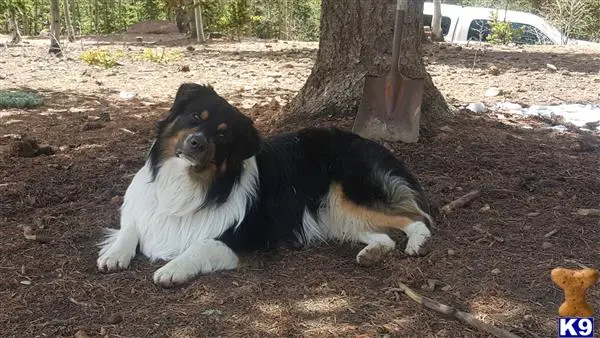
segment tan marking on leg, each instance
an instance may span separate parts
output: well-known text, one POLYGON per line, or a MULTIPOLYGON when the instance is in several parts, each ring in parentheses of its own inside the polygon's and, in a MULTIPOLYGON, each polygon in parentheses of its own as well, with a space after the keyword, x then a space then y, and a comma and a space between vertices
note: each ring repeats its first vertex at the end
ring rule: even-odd
POLYGON ((360 229, 360 231, 368 231, 387 228, 403 230, 410 224, 420 220, 421 216, 411 215, 409 217, 404 215, 388 214, 383 212, 370 209, 356 204, 347 198, 343 192, 342 185, 335 183, 331 185, 330 198, 330 208, 335 209, 336 207, 340 210, 332 210, 333 213, 342 212, 346 217, 350 216, 361 221, 359 222, 364 225, 365 229, 360 229))
POLYGON ((203 121, 205 121, 210 117, 210 113, 206 110, 201 112, 200 117, 203 121))

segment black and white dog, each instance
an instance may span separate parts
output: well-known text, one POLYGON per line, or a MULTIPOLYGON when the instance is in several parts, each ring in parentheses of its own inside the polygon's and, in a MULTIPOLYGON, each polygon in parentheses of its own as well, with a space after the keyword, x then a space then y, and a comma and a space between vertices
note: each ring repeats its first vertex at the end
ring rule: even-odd
POLYGON ((127 268, 138 249, 151 260, 169 261, 154 273, 154 282, 165 287, 186 282, 197 275, 237 267, 239 259, 233 251, 269 249, 283 244, 301 246, 317 242, 335 241, 358 242, 366 245, 356 256, 357 263, 367 265, 380 259, 397 244, 385 233, 390 230, 402 230, 407 236, 406 255, 417 255, 431 234, 428 225, 433 224, 421 186, 405 166, 381 145, 351 133, 335 129, 309 128, 282 134, 262 140, 250 119, 230 104, 209 86, 187 83, 181 85, 167 117, 158 122, 157 135, 145 164, 137 173, 126 191, 121 211, 120 230, 111 229, 102 243, 97 265, 102 272, 127 268))

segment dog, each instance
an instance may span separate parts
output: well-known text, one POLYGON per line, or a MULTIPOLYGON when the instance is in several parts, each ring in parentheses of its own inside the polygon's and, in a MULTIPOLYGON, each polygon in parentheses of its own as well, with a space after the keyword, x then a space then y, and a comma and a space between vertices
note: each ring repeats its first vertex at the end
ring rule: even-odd
POLYGON ((136 173, 126 191, 121 209, 120 229, 110 229, 101 242, 97 266, 100 271, 109 272, 127 268, 138 250, 151 261, 161 260, 168 262, 153 273, 153 282, 163 287, 170 287, 188 282, 198 275, 236 268, 238 264, 237 252, 275 249, 282 246, 301 247, 317 243, 336 242, 362 243, 366 246, 355 256, 358 264, 369 265, 379 261, 397 245, 389 235, 389 231, 402 230, 407 236, 405 254, 420 255, 423 246, 431 236, 432 217, 421 185, 405 165, 383 146, 350 132, 334 128, 311 127, 263 139, 250 119, 218 94, 212 86, 184 82, 178 89, 170 110, 166 117, 157 123, 156 137, 142 168, 136 173))

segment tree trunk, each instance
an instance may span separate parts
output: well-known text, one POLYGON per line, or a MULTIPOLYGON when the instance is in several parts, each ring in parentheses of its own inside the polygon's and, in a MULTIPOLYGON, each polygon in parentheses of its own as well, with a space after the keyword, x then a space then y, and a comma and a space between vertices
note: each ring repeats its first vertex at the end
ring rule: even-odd
MULTIPOLYGON (((305 84, 285 110, 294 114, 313 116, 329 114, 352 116, 356 114, 362 95, 365 75, 386 76, 389 71, 391 54, 396 1, 370 0, 322 0, 321 30, 316 62, 305 84)), ((409 78, 425 78, 425 91, 422 105, 421 124, 426 125, 435 120, 449 115, 450 110, 442 95, 433 84, 425 68, 421 56, 422 22, 423 0, 411 0, 404 21, 399 67, 400 73, 409 78)))
POLYGON ((432 28, 431 26, 433 36, 435 40, 439 41, 443 41, 444 40, 441 26, 442 13, 441 15, 441 0, 433 0, 434 12, 433 11, 432 24, 432 28))
POLYGON ((201 43, 205 43, 205 39, 203 25, 201 10, 201 6, 198 2, 198 0, 194 0, 194 22, 196 37, 197 42, 201 43))
POLYGON ((11 43, 15 44, 20 43, 22 39, 16 15, 16 10, 14 9, 8 9, 7 12, 8 26, 12 36, 11 43))
POLYGON ((62 56, 60 45, 60 33, 61 29, 60 22, 60 15, 59 0, 50 0, 51 14, 50 42, 49 52, 53 53, 57 56, 62 56))
POLYGON ((188 33, 189 31, 189 20, 185 9, 181 7, 178 7, 175 9, 176 21, 179 33, 188 33))
POLYGON ((75 34, 71 19, 71 16, 69 2, 68 0, 64 0, 65 20, 66 28, 69 42, 74 42, 75 40, 75 34))

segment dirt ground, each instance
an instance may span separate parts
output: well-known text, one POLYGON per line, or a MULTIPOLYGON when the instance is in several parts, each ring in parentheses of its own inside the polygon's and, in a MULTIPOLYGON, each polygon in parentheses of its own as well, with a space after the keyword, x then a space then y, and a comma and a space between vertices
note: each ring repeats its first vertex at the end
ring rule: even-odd
MULTIPOLYGON (((359 267, 354 262, 358 246, 336 245, 271 253, 242 255, 240 269, 200 277, 184 287, 166 290, 152 284, 151 275, 159 266, 138 257, 127 272, 100 274, 95 266, 102 227, 117 227, 119 198, 140 166, 152 140, 155 122, 169 107, 170 101, 182 81, 206 82, 251 116, 265 135, 306 125, 332 125, 351 129, 352 119, 334 116, 292 124, 282 123, 279 112, 306 80, 316 55, 316 43, 277 41, 213 42, 188 51, 186 43, 145 35, 146 47, 179 50, 185 58, 165 65, 124 59, 121 66, 110 69, 91 67, 78 60, 82 47, 130 48, 132 53, 144 48, 131 37, 101 37, 71 44, 63 61, 46 55, 47 40, 30 40, 18 47, 0 48, 0 88, 25 87, 38 90, 46 102, 40 108, 0 110, 0 329, 5 337, 63 336, 158 337, 334 336, 355 337, 487 337, 484 333, 425 309, 393 290, 400 280, 428 297, 465 311, 523 337, 555 337, 557 310, 563 295, 548 277, 553 267, 596 266, 600 260, 600 217, 575 215, 579 208, 600 208, 600 142, 596 136, 583 137, 574 131, 559 133, 548 128, 550 121, 495 114, 479 115, 461 111, 450 124, 425 130, 418 144, 386 143, 420 178, 433 202, 441 206, 472 190, 481 189, 481 197, 464 207, 437 218, 428 256, 408 259, 399 249, 389 259, 373 267, 359 267), (52 147, 56 154, 31 157, 15 156, 15 138, 24 134, 52 147), (120 99, 120 91, 137 92, 137 100, 120 99), (108 112, 109 122, 94 121, 108 112), (24 237, 24 228, 37 236, 24 237), (186 64, 191 71, 179 71, 186 64)), ((600 103, 600 50, 565 47, 461 47, 446 44, 425 46, 426 64, 437 86, 453 105, 482 101, 488 105, 505 99, 525 104, 557 103, 563 100, 600 103), (489 86, 501 87, 503 94, 492 98, 483 97, 489 86), (489 70, 492 65, 500 71, 498 76, 489 70), (558 71, 546 67, 551 62, 558 71)), ((590 289, 587 300, 600 311, 600 287, 590 289)))

